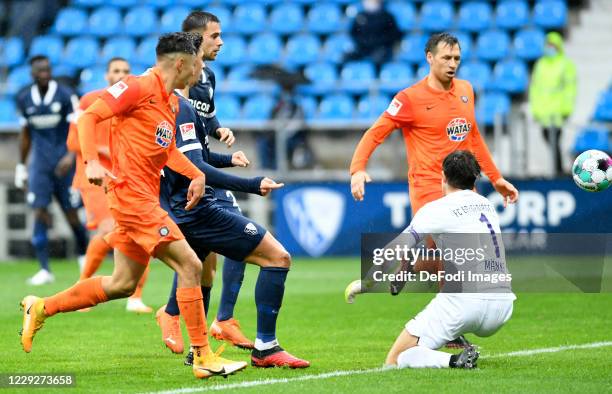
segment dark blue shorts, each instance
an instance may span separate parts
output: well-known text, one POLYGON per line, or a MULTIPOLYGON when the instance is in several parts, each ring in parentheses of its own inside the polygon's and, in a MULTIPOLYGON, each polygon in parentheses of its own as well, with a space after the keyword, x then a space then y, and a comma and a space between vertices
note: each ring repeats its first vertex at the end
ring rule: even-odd
POLYGON ((34 208, 45 208, 49 206, 52 200, 52 196, 55 196, 63 210, 77 209, 82 205, 78 191, 71 188, 74 172, 72 171, 64 177, 58 177, 51 171, 45 171, 30 167, 28 171, 29 172, 27 202, 34 208))
POLYGON ((253 252, 263 238, 267 230, 263 227, 238 213, 230 211, 231 207, 224 207, 219 204, 215 204, 200 214, 196 222, 178 224, 187 241, 202 261, 210 252, 214 252, 237 261, 242 261, 253 252))
POLYGON ((215 191, 214 196, 217 200, 217 204, 222 207, 227 209, 232 212, 239 214, 243 214, 232 192, 228 190, 220 189, 214 189, 215 191))

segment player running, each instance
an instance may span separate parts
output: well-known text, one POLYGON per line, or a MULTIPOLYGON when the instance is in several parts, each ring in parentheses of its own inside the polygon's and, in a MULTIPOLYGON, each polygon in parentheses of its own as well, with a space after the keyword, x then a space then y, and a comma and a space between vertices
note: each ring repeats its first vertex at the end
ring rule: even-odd
MULTIPOLYGON (((112 249, 104 238, 114 228, 114 221, 110 212, 104 188, 90 184, 85 176, 85 166, 82 160, 77 128, 75 119, 70 125, 67 143, 68 149, 76 155, 76 170, 72 187, 79 191, 86 213, 88 230, 97 230, 96 234, 90 239, 85 256, 85 263, 80 276, 80 280, 90 278, 98 269, 104 259, 112 249)), ((117 121, 111 118, 97 124, 95 135, 101 163, 107 169, 111 168, 109 144, 109 139, 111 124, 117 121)), ((116 57, 108 61, 105 77, 110 87, 130 74, 130 65, 124 58, 116 57)), ((141 313, 150 313, 153 309, 143 303, 141 298, 143 285, 148 275, 148 267, 137 286, 133 295, 128 298, 126 306, 126 311, 141 313)), ((88 93, 82 97, 79 103, 79 112, 85 111, 97 98, 103 94, 104 88, 88 93)))
MULTIPOLYGON (((231 165, 232 155, 221 155, 210 152, 208 145, 208 136, 195 110, 185 97, 189 90, 185 88, 180 99, 180 110, 176 125, 177 147, 199 168, 207 173, 209 182, 203 199, 189 211, 185 210, 185 194, 190 180, 168 168, 164 169, 162 180, 161 195, 162 206, 167 208, 185 235, 188 242, 202 260, 211 252, 219 253, 238 262, 248 262, 261 266, 255 289, 255 300, 257 308, 257 335, 251 355, 251 365, 258 367, 278 367, 305 368, 309 366, 309 362, 295 357, 282 349, 276 337, 276 323, 284 293, 284 285, 291 263, 290 255, 278 241, 264 228, 240 214, 228 210, 215 198, 216 194, 210 186, 217 185, 235 190, 264 195, 283 186, 268 178, 259 177, 251 179, 241 178, 227 174, 209 165, 226 166, 231 165)), ((207 270, 212 266, 205 266, 203 280, 207 283, 207 270)), ((191 362, 189 354, 185 364, 191 362)), ((193 84, 198 81, 194 77, 193 84)), ((200 51, 205 50, 204 44, 200 51)))
MULTIPOLYGON (((515 298, 508 280, 478 282, 468 279, 460 283, 461 291, 439 293, 423 310, 407 323, 390 350, 385 362, 385 367, 412 368, 475 368, 479 354, 474 346, 468 345, 460 354, 454 355, 437 350, 450 340, 466 333, 473 333, 482 337, 492 336, 511 318, 515 298)), ((443 160, 442 190, 445 196, 432 202, 426 203, 416 214, 401 239, 402 246, 412 248, 427 236, 432 236, 439 247, 450 246, 450 250, 460 242, 459 248, 485 251, 485 259, 479 259, 472 262, 450 262, 455 270, 473 273, 494 273, 508 277, 498 215, 492 203, 484 197, 474 192, 475 182, 480 173, 480 167, 474 155, 467 151, 454 151, 443 160), (466 234, 484 234, 486 237, 466 237, 466 234), (468 245, 458 241, 467 241, 468 245)), ((361 292, 361 285, 356 285, 349 289, 348 297, 352 299, 361 292)))
POLYGON ((79 264, 83 260, 88 240, 86 229, 78 218, 77 209, 80 203, 70 191, 74 170, 74 155, 66 150, 66 140, 70 120, 76 110, 78 99, 71 89, 52 79, 50 63, 46 56, 38 55, 30 60, 31 72, 34 83, 23 88, 17 95, 16 101, 22 127, 20 149, 20 161, 15 170, 15 186, 20 189, 24 189, 27 181, 27 201, 34 210, 34 224, 32 242, 41 269, 27 281, 31 286, 54 282, 54 277, 49 268, 48 229, 51 224, 51 217, 48 210, 53 195, 57 199, 75 237, 79 256, 79 264), (26 164, 31 148, 32 153, 28 168, 26 164))
POLYGON ((33 337, 47 318, 59 312, 68 312, 131 295, 147 266, 150 256, 158 257, 179 274, 178 302, 194 352, 193 374, 198 378, 231 374, 246 367, 246 363, 227 360, 214 353, 209 346, 200 283, 202 269, 201 263, 177 226, 159 205, 160 171, 166 165, 189 178, 184 209, 188 211, 196 205, 204 194, 205 175, 177 149, 174 137, 174 126, 178 109, 178 99, 173 93, 174 89, 185 87, 196 71, 196 57, 202 38, 198 35, 187 33, 173 33, 160 36, 156 49, 156 65, 147 74, 137 77, 130 76, 107 89, 78 119, 78 129, 86 176, 91 183, 101 186, 107 176, 111 178, 108 184, 109 207, 116 223, 115 228, 106 238, 115 250, 115 268, 112 276, 89 278, 56 295, 46 298, 27 296, 21 302, 24 312, 21 342, 26 353, 31 351, 33 337), (112 173, 101 165, 95 141, 96 124, 115 116, 118 124, 111 129, 110 146, 112 173))
MULTIPOLYGON (((211 335, 218 340, 225 340, 238 348, 253 349, 254 343, 241 332, 239 322, 234 317, 234 309, 244 276, 245 266, 243 262, 226 257, 223 265, 221 298, 216 318, 210 326, 211 335)), ((216 115, 214 96, 216 81, 214 72, 204 64, 203 72, 197 83, 190 88, 188 98, 195 109, 208 134, 231 146, 235 140, 233 133, 230 129, 221 127, 216 115)), ((182 31, 193 32, 203 35, 203 62, 214 61, 223 44, 220 21, 214 14, 201 11, 194 11, 185 18, 182 25, 182 31)), ((179 312, 175 297, 177 282, 175 274, 172 290, 167 305, 162 306, 156 313, 157 320, 162 332, 162 338, 167 347, 176 353, 183 353, 184 345, 179 322, 179 312)), ((218 205, 235 214, 243 215, 232 192, 221 187, 213 189, 218 205)), ((210 273, 202 287, 207 315, 208 315, 208 305, 217 259, 216 253, 209 253, 204 263, 204 267, 211 267, 210 273)), ((236 152, 232 158, 220 164, 224 166, 245 166, 249 164, 242 152, 236 152)))

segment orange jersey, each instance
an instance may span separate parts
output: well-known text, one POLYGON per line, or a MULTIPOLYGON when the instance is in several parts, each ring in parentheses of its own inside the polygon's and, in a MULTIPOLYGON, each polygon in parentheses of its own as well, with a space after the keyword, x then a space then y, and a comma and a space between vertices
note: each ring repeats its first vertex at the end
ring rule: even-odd
MULTIPOLYGON (((68 149, 76 154, 76 171, 73 180, 73 188, 78 189, 82 189, 90 186, 85 176, 84 168, 76 123, 71 123, 67 140, 67 145, 68 149)), ((95 132, 96 145, 99 147, 108 147, 112 119, 106 119, 96 125, 95 132)), ((105 91, 102 89, 87 93, 81 98, 79 104, 79 113, 83 112, 105 91)), ((100 158, 101 163, 106 169, 111 169, 111 162, 109 157, 102 155, 100 158)))
POLYGON ((485 174, 494 182, 501 176, 482 137, 479 132, 475 117, 473 89, 467 80, 453 79, 450 91, 442 91, 431 88, 425 78, 414 85, 399 92, 394 98, 387 109, 363 137, 356 150, 350 168, 351 174, 366 168, 367 161, 374 150, 393 130, 400 128, 403 134, 408 158, 408 180, 411 187, 421 184, 440 184, 443 159, 450 153, 456 150, 469 150, 474 154, 485 174))

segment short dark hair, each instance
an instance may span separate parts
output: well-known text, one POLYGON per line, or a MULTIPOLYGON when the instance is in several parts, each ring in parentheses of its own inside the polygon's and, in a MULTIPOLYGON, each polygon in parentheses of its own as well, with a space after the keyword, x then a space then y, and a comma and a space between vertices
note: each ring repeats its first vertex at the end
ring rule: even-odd
POLYGON ((30 66, 32 66, 35 62, 42 61, 49 61, 49 59, 46 55, 38 54, 33 56, 32 56, 29 61, 30 66))
POLYGON ((455 45, 459 45, 460 47, 459 41, 457 37, 449 33, 444 32, 442 33, 436 33, 431 35, 428 40, 425 47, 425 54, 429 53, 436 54, 438 43, 442 42, 452 47, 455 45))
MULTIPOLYGON (((160 36, 156 48, 156 53, 157 57, 173 53, 183 53, 192 55, 196 55, 199 48, 199 44, 196 48, 195 43, 197 34, 185 32, 174 32, 176 33, 171 33, 160 36)), ((200 38, 200 44, 201 42, 201 36, 200 38)))
POLYGON ((113 57, 109 60, 108 60, 106 68, 107 72, 110 68, 110 66, 113 62, 117 61, 121 61, 125 62, 129 64, 129 63, 125 58, 117 56, 118 57, 113 57))
POLYGON ((186 17, 182 23, 182 32, 189 32, 198 29, 206 29, 208 23, 212 22, 221 23, 217 16, 211 13, 203 11, 193 11, 186 17))
POLYGON ((447 184, 455 188, 464 190, 465 189, 469 190, 473 189, 476 181, 480 174, 481 169, 475 157, 471 152, 464 150, 457 150, 446 156, 443 162, 443 171, 447 181, 447 184))

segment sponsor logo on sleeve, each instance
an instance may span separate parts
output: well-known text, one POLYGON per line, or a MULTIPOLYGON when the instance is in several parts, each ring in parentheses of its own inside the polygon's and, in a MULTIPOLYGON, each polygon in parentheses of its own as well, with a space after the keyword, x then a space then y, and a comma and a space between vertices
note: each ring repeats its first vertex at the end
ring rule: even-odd
POLYGON ((191 140, 195 140, 196 138, 196 133, 195 124, 192 122, 188 123, 180 124, 179 128, 181 133, 181 136, 183 141, 191 140))
POLYGON ((389 105, 386 111, 391 115, 394 116, 396 116, 401 108, 403 104, 398 100, 394 98, 389 105))
POLYGON ((117 99, 127 90, 128 86, 124 81, 120 81, 115 84, 107 89, 108 92, 116 99, 117 99))

